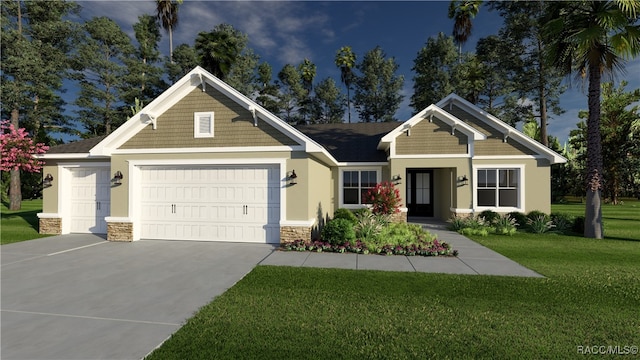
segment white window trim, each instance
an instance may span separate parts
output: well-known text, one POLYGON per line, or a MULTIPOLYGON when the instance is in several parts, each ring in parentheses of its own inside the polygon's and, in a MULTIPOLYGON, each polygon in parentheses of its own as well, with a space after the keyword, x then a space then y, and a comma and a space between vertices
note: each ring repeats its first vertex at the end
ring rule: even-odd
POLYGON ((491 210, 502 213, 513 212, 524 212, 525 206, 525 165, 521 164, 488 164, 486 165, 474 165, 473 168, 472 182, 473 208, 474 212, 480 212, 486 210, 491 210), (478 187, 478 180, 477 171, 487 169, 517 169, 519 172, 518 207, 503 207, 497 206, 493 207, 489 206, 479 206, 478 203, 477 193, 478 187))
POLYGON ((382 167, 348 167, 340 168, 339 173, 339 207, 342 208, 353 209, 357 209, 366 207, 366 204, 344 204, 344 171, 376 171, 376 183, 380 183, 381 179, 382 167))
POLYGON ((214 138, 214 112, 194 112, 194 138, 214 138), (209 116, 210 122, 209 126, 211 130, 210 133, 204 133, 200 132, 199 125, 199 117, 209 116))

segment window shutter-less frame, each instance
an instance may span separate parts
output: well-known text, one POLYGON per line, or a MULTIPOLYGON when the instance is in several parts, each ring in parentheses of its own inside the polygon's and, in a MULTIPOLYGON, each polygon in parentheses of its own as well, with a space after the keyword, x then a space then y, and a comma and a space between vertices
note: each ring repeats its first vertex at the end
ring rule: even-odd
POLYGON ((194 138, 210 138, 214 137, 214 112, 194 112, 194 138))

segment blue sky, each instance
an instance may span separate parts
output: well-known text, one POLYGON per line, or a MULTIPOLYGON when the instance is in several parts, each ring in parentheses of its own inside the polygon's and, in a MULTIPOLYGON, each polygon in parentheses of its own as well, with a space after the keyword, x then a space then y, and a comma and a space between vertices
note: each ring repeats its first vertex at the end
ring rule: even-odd
MULTIPOLYGON (((330 1, 326 2, 304 1, 195 1, 185 0, 179 9, 179 23, 173 34, 174 48, 183 42, 192 45, 199 31, 209 31, 219 23, 228 23, 248 35, 250 47, 273 67, 274 77, 284 64, 289 63, 296 65, 306 57, 317 65, 316 82, 326 77, 333 77, 339 84, 340 74, 334 63, 335 52, 342 46, 351 46, 359 59, 369 50, 379 44, 389 57, 394 57, 399 66, 398 74, 405 76, 405 82, 402 92, 405 98, 396 116, 401 121, 409 119, 413 110, 408 104, 412 93, 413 63, 417 53, 429 37, 435 36, 440 32, 451 34, 453 21, 447 17, 448 1, 404 1, 400 2, 372 1, 330 1)), ((132 26, 142 14, 155 14, 155 1, 77 1, 82 6, 81 19, 88 20, 95 16, 107 16, 114 20, 134 39, 132 26)), ((577 114, 579 110, 587 108, 586 85, 572 79, 572 85, 561 98, 561 107, 565 109, 565 114, 551 118, 549 122, 549 132, 564 142, 578 121, 577 114)), ((478 16, 474 19, 472 35, 462 51, 473 51, 478 39, 497 33, 502 24, 502 19, 494 12, 482 7, 478 16)), ((626 64, 627 74, 619 77, 630 82, 626 89, 640 88, 640 58, 626 64)), ((168 56, 169 48, 168 36, 163 30, 163 37, 160 47, 162 53, 168 56)), ((358 118, 354 111, 351 118, 358 118)))

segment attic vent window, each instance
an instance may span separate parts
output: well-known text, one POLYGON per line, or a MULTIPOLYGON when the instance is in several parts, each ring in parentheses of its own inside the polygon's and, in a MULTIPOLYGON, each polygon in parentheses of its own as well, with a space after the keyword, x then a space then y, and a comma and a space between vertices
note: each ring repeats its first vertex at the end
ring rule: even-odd
POLYGON ((214 137, 214 112, 194 112, 194 138, 210 138, 214 137))

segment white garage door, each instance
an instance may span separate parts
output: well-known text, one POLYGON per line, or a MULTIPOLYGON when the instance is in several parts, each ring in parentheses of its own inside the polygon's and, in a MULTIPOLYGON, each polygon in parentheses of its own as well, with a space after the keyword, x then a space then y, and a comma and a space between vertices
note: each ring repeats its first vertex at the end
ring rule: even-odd
POLYGON ((70 231, 76 233, 92 233, 103 234, 107 232, 107 225, 105 219, 110 213, 110 175, 108 167, 82 168, 70 168, 71 176, 71 192, 69 202, 71 208, 70 215, 70 231))
POLYGON ((280 196, 280 175, 279 166, 141 166, 141 238, 146 239, 225 241, 279 243, 280 196))

